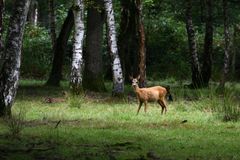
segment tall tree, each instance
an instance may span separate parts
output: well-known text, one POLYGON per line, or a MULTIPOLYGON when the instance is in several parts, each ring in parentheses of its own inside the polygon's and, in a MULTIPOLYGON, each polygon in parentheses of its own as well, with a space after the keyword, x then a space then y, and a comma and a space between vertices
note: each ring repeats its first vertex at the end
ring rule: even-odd
POLYGON ((1 60, 1 59, 3 55, 2 54, 3 50, 4 46, 3 48, 3 42, 2 40, 3 36, 2 38, 3 30, 3 15, 4 5, 4 1, 2 0, 0 0, 0 62, 1 60))
POLYGON ((52 68, 50 73, 49 78, 46 84, 50 86, 59 86, 62 76, 62 70, 64 55, 66 51, 67 45, 68 40, 72 30, 74 23, 74 17, 73 12, 71 7, 68 12, 68 14, 63 24, 55 45, 54 50, 53 60, 52 64, 52 68))
POLYGON ((191 61, 192 79, 192 87, 197 88, 201 85, 202 79, 201 81, 200 67, 198 58, 196 42, 195 37, 195 32, 193 27, 192 16, 192 0, 186 0, 186 26, 188 37, 189 49, 191 56, 191 61))
POLYGON ((224 88, 226 80, 228 75, 229 69, 229 57, 230 41, 229 29, 228 14, 228 2, 227 0, 223 0, 222 2, 223 10, 224 28, 224 61, 223 72, 221 80, 219 86, 219 88, 224 88))
POLYGON ((11 113, 11 108, 13 104, 17 92, 20 70, 21 56, 22 42, 25 24, 29 7, 30 3, 31 0, 19 0, 15 2, 15 5, 13 12, 14 11, 10 19, 10 23, 8 29, 5 51, 6 59, 3 65, 3 67, 0 74, 0 116, 9 115, 10 117, 11 113))
POLYGON ((232 44, 233 48, 231 63, 231 73, 233 77, 235 77, 236 69, 236 59, 238 52, 239 54, 239 49, 238 45, 239 46, 238 44, 240 39, 239 40, 240 26, 239 24, 235 24, 234 26, 233 41, 233 46, 232 44))
POLYGON ((73 51, 72 62, 71 75, 70 86, 73 93, 74 94, 80 94, 82 91, 82 80, 83 62, 83 49, 84 31, 84 20, 83 22, 84 14, 84 7, 83 0, 74 0, 74 5, 73 9, 74 17, 74 38, 73 51))
POLYGON ((92 0, 93 4, 90 5, 88 9, 87 17, 87 21, 86 42, 86 52, 84 56, 85 63, 83 81, 83 85, 84 89, 95 91, 105 91, 106 89, 104 83, 103 69, 102 50, 103 31, 104 15, 103 5, 102 1, 94 0, 92 0))
POLYGON ((118 38, 119 53, 123 70, 123 73, 125 77, 134 76, 135 78, 138 74, 138 65, 137 67, 138 56, 136 56, 138 53, 137 49, 138 43, 137 45, 138 41, 136 35, 137 30, 136 21, 136 6, 134 0, 121 0, 121 15, 120 28, 120 32, 118 38))
POLYGON ((104 0, 104 5, 107 16, 108 37, 108 44, 110 49, 110 53, 112 64, 113 80, 113 84, 112 95, 114 96, 118 96, 123 94, 124 92, 124 83, 123 74, 121 66, 120 58, 119 58, 117 45, 116 30, 115 22, 114 13, 113 7, 112 0, 104 0))
POLYGON ((136 0, 136 4, 137 12, 136 11, 137 19, 136 17, 137 23, 138 33, 139 49, 138 48, 139 52, 139 73, 140 77, 139 84, 140 87, 145 87, 146 85, 146 55, 145 40, 145 36, 144 27, 142 19, 142 7, 141 0, 136 0))
POLYGON ((49 12, 49 19, 50 33, 52 42, 52 46, 53 50, 54 50, 56 39, 56 24, 55 11, 55 7, 54 0, 48 0, 49 12))
POLYGON ((38 11, 39 13, 38 8, 38 1, 36 0, 32 0, 30 6, 28 14, 28 20, 32 25, 37 26, 38 22, 38 11))
POLYGON ((120 26, 119 43, 118 41, 119 47, 119 51, 122 64, 125 77, 133 76, 136 77, 140 75, 139 87, 144 87, 146 83, 145 78, 146 80, 146 58, 145 39, 145 35, 143 22, 142 17, 142 4, 141 0, 121 0, 121 21, 120 26))
POLYGON ((204 86, 208 86, 210 78, 211 78, 212 68, 212 58, 213 40, 213 25, 212 8, 212 0, 206 0, 206 5, 207 9, 206 14, 206 20, 205 35, 204 46, 203 59, 203 63, 201 71, 202 79, 202 85, 204 86))

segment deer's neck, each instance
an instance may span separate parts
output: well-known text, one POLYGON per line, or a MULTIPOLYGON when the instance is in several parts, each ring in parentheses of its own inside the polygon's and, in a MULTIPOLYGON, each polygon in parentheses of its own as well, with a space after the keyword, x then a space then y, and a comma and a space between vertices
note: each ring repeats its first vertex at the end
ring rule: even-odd
POLYGON ((139 87, 140 86, 136 85, 134 86, 133 87, 135 92, 138 92, 139 88, 139 87))

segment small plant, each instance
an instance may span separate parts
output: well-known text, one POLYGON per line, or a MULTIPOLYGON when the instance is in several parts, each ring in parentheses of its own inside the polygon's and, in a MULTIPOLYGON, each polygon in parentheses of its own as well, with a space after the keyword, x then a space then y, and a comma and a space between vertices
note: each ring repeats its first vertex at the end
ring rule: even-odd
POLYGON ((4 120, 11 136, 15 137, 19 137, 19 136, 24 128, 24 122, 26 115, 26 111, 21 108, 18 113, 14 113, 10 116, 4 118, 4 120))
POLYGON ((237 104, 236 95, 236 91, 235 93, 234 89, 231 89, 227 88, 229 89, 224 89, 224 91, 220 93, 219 92, 217 89, 214 96, 213 94, 211 97, 210 105, 212 109, 220 114, 221 119, 223 119, 223 121, 238 121, 240 118, 240 107, 238 103, 237 104))
POLYGON ((223 104, 221 110, 222 108, 222 113, 224 114, 223 116, 223 120, 226 121, 238 121, 240 118, 240 107, 238 103, 237 105, 234 99, 234 95, 231 93, 225 92, 223 96, 223 104))
POLYGON ((69 98, 69 106, 73 108, 80 108, 84 103, 84 95, 71 95, 69 98))

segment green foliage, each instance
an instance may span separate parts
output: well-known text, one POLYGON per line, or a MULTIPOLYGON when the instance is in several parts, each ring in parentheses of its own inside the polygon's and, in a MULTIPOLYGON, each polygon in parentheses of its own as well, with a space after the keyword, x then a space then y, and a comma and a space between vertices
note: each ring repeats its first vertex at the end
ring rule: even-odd
POLYGON ((23 43, 23 54, 22 59, 21 74, 25 77, 30 77, 41 78, 47 75, 47 74, 51 68, 52 50, 52 48, 50 38, 48 31, 44 28, 37 26, 27 25, 25 31, 25 33, 23 43))
POLYGON ((228 89, 227 88, 221 96, 221 104, 217 110, 218 111, 221 113, 221 117, 222 117, 224 121, 236 121, 240 120, 240 106, 237 99, 237 95, 232 88, 231 90, 228 89))
POLYGON ((168 17, 154 17, 154 19, 149 18, 145 18, 146 34, 146 38, 147 60, 147 67, 148 73, 154 77, 160 77, 162 78, 174 75, 174 77, 179 78, 187 78, 186 75, 189 75, 190 71, 188 60, 187 47, 187 41, 186 37, 185 24, 181 22, 176 22, 172 17, 166 18, 168 17), (176 68, 181 68, 181 73, 180 71, 176 68))
POLYGON ((85 102, 84 95, 73 95, 73 94, 68 98, 69 100, 69 107, 74 108, 78 108, 82 107, 85 102))

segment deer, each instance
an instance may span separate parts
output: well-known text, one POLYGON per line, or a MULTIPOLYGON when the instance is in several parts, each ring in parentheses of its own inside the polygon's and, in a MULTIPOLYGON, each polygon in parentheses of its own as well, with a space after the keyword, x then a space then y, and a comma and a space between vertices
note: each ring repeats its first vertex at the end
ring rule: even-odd
POLYGON ((167 94, 169 96, 169 100, 173 101, 172 100, 172 96, 170 92, 170 88, 169 86, 165 88, 165 87, 160 86, 156 86, 145 88, 139 88, 138 84, 140 77, 139 75, 137 78, 132 78, 134 77, 130 76, 130 80, 132 81, 132 86, 137 97, 139 104, 137 111, 137 116, 139 112, 143 103, 144 103, 144 108, 145 114, 147 111, 147 103, 150 102, 155 102, 157 101, 159 105, 160 105, 162 109, 161 113, 162 115, 165 110, 165 115, 167 111, 166 98, 167 94))
POLYGON ((68 95, 66 91, 62 91, 62 95, 65 97, 61 98, 63 97, 59 98, 61 97, 45 97, 44 102, 47 103, 58 103, 65 102, 68 95))

